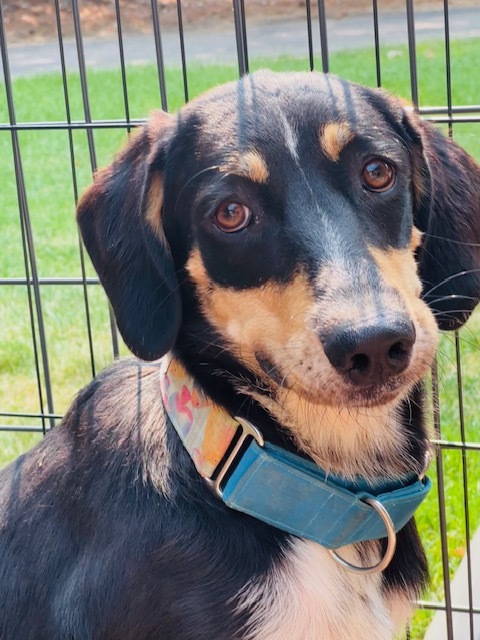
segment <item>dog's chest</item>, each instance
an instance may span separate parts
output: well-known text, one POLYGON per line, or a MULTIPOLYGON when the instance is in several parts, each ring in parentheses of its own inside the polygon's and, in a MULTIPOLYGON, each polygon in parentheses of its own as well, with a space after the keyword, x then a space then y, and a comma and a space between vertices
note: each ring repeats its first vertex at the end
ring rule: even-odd
MULTIPOLYGON (((391 604, 386 602, 381 590, 381 578, 378 574, 368 575, 359 575, 346 571, 335 563, 324 548, 312 542, 298 540, 294 543, 283 564, 273 569, 266 580, 250 584, 242 591, 240 609, 248 608, 251 612, 246 639, 251 640, 343 640, 353 637, 357 640, 391 640, 398 620, 392 621, 390 614, 391 604)), ((351 562, 358 564, 359 558, 354 549, 342 549, 342 555, 351 562)))

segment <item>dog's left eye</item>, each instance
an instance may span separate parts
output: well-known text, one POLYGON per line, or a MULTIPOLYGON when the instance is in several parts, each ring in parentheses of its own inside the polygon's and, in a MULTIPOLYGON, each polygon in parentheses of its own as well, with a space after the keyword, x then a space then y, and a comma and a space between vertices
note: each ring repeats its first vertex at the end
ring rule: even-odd
POLYGON ((366 188, 372 191, 381 192, 389 190, 395 184, 396 174, 394 166, 385 160, 380 158, 373 158, 364 165, 362 172, 362 180, 366 188))
POLYGON ((213 218, 213 222, 217 228, 224 232, 229 233, 238 231, 246 227, 250 222, 252 215, 251 210, 246 206, 237 202, 225 202, 220 205, 216 211, 213 218))

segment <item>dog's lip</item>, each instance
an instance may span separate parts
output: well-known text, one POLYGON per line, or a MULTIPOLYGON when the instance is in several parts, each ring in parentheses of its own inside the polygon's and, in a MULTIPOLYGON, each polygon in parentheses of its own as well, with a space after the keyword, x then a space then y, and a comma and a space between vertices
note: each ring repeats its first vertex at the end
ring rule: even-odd
POLYGON ((354 399, 349 403, 359 407, 368 407, 383 406, 391 403, 398 399, 407 395, 408 391, 404 381, 402 381, 392 387, 391 383, 387 383, 382 385, 377 385, 359 390, 352 394, 350 391, 350 396, 354 399))
POLYGON ((255 357, 263 373, 278 387, 284 390, 291 390, 312 404, 323 406, 327 405, 336 407, 340 406, 354 408, 365 408, 389 405, 399 401, 407 395, 412 385, 412 380, 405 372, 389 379, 382 383, 362 386, 356 385, 344 377, 332 376, 327 383, 305 387, 305 379, 292 368, 288 374, 284 373, 274 360, 262 351, 255 351, 255 357))
POLYGON ((288 385, 283 384, 283 387, 293 390, 309 402, 316 405, 351 408, 365 408, 389 405, 406 397, 411 387, 411 383, 405 376, 401 375, 381 384, 359 387, 351 383, 338 379, 327 387, 306 389, 301 379, 296 376, 288 385))

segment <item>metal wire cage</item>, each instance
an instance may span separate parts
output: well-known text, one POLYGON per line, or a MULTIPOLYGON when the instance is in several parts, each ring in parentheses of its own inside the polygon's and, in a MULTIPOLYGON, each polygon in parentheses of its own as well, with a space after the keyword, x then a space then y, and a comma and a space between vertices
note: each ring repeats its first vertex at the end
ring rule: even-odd
MULTIPOLYGON (((0 263, 0 379, 0 466, 7 463, 57 424, 74 393, 111 360, 126 352, 116 330, 114 317, 78 238, 74 217, 75 203, 97 167, 106 163, 130 129, 143 122, 147 109, 177 105, 198 91, 198 77, 207 78, 216 64, 213 83, 247 73, 260 63, 249 56, 254 11, 242 0, 232 0, 230 23, 224 24, 233 62, 219 73, 218 60, 202 68, 188 59, 190 26, 185 25, 181 0, 176 1, 177 28, 164 31, 158 0, 150 0, 151 31, 143 37, 150 42, 150 64, 142 80, 133 75, 131 42, 124 35, 121 0, 111 0, 115 13, 114 38, 105 43, 116 57, 115 69, 107 78, 89 62, 90 39, 82 37, 81 0, 72 0, 70 25, 74 39, 64 37, 65 23, 59 0, 52 0, 52 39, 56 70, 47 76, 19 77, 16 62, 22 53, 31 56, 32 68, 41 49, 22 49, 8 42, 3 6, 0 0, 0 44, 4 81, 0 91, 0 164, 5 180, 0 195, 0 232, 2 239, 0 263), (149 87, 151 98, 147 105, 137 102, 139 82, 143 93, 149 87), (48 105, 35 102, 35 92, 54 96, 48 105), (108 105, 96 100, 100 89, 108 105)), ((419 516, 421 533, 434 564, 432 593, 419 603, 421 610, 405 633, 405 638, 439 640, 472 640, 480 638, 480 572, 480 550, 475 530, 480 523, 479 472, 480 433, 475 413, 475 382, 480 324, 475 316, 463 332, 444 337, 432 377, 432 418, 438 455, 431 474, 436 481, 433 515, 419 516)), ((457 104, 454 99, 454 56, 451 45, 451 8, 446 0, 440 10, 442 58, 435 69, 442 79, 442 98, 433 104, 422 100, 424 79, 419 78, 417 35, 418 26, 413 0, 401 5, 406 38, 403 52, 408 78, 408 96, 423 116, 445 127, 446 134, 457 137, 468 146, 480 129, 480 90, 473 102, 457 104)), ((337 60, 332 54, 332 26, 324 0, 302 4, 305 50, 298 68, 336 72, 337 60)), ((370 84, 388 87, 391 73, 385 66, 387 45, 382 39, 382 6, 380 0, 373 0, 366 18, 371 26, 370 84)), ((290 68, 291 61, 278 61, 276 68, 290 68)))

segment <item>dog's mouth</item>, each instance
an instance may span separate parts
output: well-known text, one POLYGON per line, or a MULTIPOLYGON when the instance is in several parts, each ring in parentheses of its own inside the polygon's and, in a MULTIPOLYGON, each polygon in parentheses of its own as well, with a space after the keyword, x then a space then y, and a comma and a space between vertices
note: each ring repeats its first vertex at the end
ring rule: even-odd
POLYGON ((341 376, 334 372, 320 370, 316 376, 313 372, 317 367, 306 365, 302 362, 298 367, 290 367, 289 371, 285 371, 264 353, 256 352, 255 357, 271 388, 277 391, 293 392, 304 400, 313 405, 351 408, 364 408, 382 406, 394 403, 404 398, 414 384, 418 381, 416 376, 408 375, 408 372, 369 384, 358 385, 353 383, 349 375, 341 376))
POLYGON ((366 408, 389 405, 401 400, 407 395, 412 383, 408 384, 404 376, 392 379, 382 384, 374 384, 359 388, 347 382, 340 381, 326 385, 320 389, 307 389, 301 380, 296 380, 289 388, 310 403, 315 405, 350 408, 366 408))

